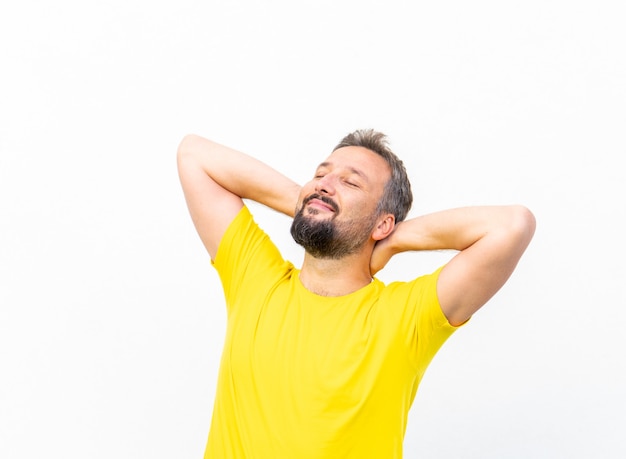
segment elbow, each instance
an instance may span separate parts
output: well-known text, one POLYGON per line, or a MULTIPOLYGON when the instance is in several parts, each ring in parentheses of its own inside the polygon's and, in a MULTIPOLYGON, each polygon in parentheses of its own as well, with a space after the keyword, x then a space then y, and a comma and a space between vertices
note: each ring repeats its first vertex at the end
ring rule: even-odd
POLYGON ((177 154, 177 158, 179 162, 183 159, 192 155, 195 149, 195 147, 200 139, 200 137, 194 134, 186 134, 178 145, 177 154))
POLYGON ((536 227, 536 220, 534 214, 526 207, 522 205, 517 205, 512 207, 512 214, 510 221, 513 230, 518 236, 525 246, 529 244, 534 235, 536 227))

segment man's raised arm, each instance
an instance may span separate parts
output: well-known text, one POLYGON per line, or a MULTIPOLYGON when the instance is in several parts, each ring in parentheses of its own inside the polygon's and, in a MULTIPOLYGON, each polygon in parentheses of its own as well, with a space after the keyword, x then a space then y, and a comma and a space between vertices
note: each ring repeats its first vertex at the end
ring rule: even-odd
POLYGON ((397 224, 393 233, 386 239, 378 242, 373 254, 371 264, 372 273, 380 270, 394 254, 407 251, 452 249, 459 251, 440 273, 437 286, 438 297, 444 313, 452 325, 458 325, 466 321, 500 289, 512 273, 533 236, 535 228, 535 217, 526 207, 515 206, 493 206, 458 208, 422 216, 397 224))
POLYGON ((188 208, 197 231, 212 259, 215 257, 221 238, 231 222, 243 206, 242 198, 251 199, 290 216, 294 214, 300 186, 269 166, 243 153, 195 135, 187 135, 179 145, 177 156, 178 171, 188 208))

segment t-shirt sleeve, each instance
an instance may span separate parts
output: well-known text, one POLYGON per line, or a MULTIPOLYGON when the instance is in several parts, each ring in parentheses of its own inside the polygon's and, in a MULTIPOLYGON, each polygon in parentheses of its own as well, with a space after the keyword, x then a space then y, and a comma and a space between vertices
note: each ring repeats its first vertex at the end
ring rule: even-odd
POLYGON ((270 279, 273 274, 279 275, 285 272, 287 264, 275 245, 268 236, 255 222, 248 208, 244 206, 230 224, 220 242, 213 264, 220 277, 224 291, 227 307, 230 310, 236 302, 237 295, 247 286, 258 285, 260 279, 270 279))
POLYGON ((437 281, 443 266, 432 273, 418 278, 410 282, 395 283, 394 288, 394 294, 404 298, 403 305, 401 309, 401 327, 411 349, 410 353, 415 359, 415 363, 419 368, 419 372, 423 373, 437 352, 449 337, 459 328, 451 325, 442 310, 437 293, 437 281))

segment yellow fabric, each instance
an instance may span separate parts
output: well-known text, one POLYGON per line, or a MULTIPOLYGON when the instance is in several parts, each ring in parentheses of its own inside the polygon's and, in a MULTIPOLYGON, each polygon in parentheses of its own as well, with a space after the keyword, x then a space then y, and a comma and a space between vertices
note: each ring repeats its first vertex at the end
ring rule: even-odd
POLYGON ((221 242, 214 264, 222 280, 228 310, 228 322, 211 427, 205 457, 213 459, 245 458, 252 459, 401 458, 408 412, 424 371, 439 348, 455 329, 447 321, 439 306, 436 294, 437 272, 408 283, 398 282, 385 286, 379 279, 354 293, 339 297, 321 297, 305 289, 299 281, 299 270, 283 259, 275 246, 253 220, 245 206, 230 226, 221 242))

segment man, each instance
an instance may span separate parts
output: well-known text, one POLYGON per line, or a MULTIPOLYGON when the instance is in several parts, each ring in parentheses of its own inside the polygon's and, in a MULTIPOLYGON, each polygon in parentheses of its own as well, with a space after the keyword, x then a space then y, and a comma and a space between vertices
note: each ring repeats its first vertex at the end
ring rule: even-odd
POLYGON ((206 458, 291 458, 401 458, 408 412, 427 366, 446 339, 498 291, 509 277, 533 236, 536 221, 529 210, 521 206, 500 206, 457 208, 405 220, 413 199, 403 163, 390 150, 383 134, 370 130, 360 130, 347 135, 317 169, 312 180, 302 187, 253 157, 197 136, 185 137, 178 150, 179 173, 191 217, 221 279, 226 299, 228 322, 206 458), (451 249, 459 251, 444 267, 409 282, 396 282, 386 285, 373 277, 394 255, 403 251, 451 249), (293 217, 291 232, 295 240, 306 249, 301 269, 284 260, 273 243, 254 222, 242 199, 253 200, 293 217))

